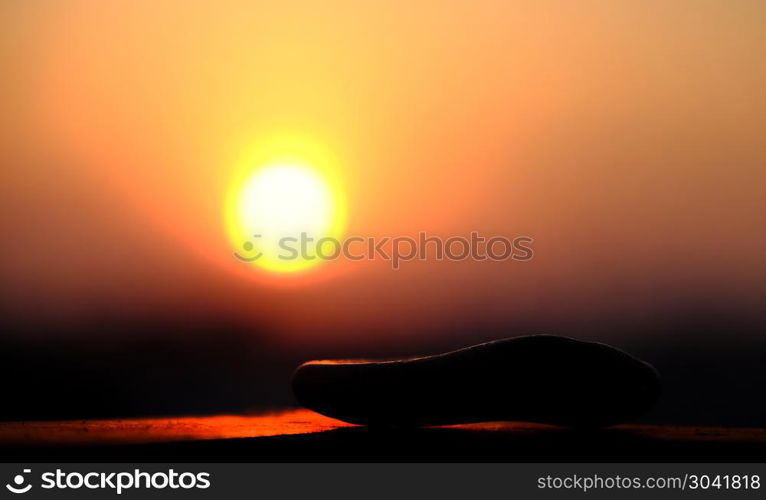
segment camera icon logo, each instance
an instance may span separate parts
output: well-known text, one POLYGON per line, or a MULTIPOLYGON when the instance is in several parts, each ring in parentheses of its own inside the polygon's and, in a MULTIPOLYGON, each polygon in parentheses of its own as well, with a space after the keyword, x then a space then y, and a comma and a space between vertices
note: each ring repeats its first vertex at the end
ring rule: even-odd
MULTIPOLYGON (((25 476, 21 474, 17 474, 13 479, 13 483, 15 486, 10 483, 6 484, 6 488, 10 491, 15 494, 22 494, 28 492, 32 487, 31 483, 26 485, 27 486, 23 486, 26 480, 25 476)), ((23 474, 31 473, 31 469, 23 469, 23 474)))

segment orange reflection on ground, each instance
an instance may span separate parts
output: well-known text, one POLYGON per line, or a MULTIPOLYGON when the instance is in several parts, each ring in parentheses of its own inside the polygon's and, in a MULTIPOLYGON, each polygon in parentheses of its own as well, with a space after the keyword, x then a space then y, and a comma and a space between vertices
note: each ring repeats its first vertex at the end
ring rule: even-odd
POLYGON ((351 425, 302 409, 254 415, 226 415, 179 417, 89 420, 68 421, 0 422, 0 445, 100 444, 130 444, 215 439, 260 437, 321 432, 351 425))
MULTIPOLYGON (((0 446, 83 445, 112 445, 261 437, 318 433, 354 425, 329 418, 306 409, 295 409, 286 411, 247 415, 230 415, 61 421, 0 422, 0 446)), ((766 429, 647 425, 621 425, 604 431, 591 431, 603 437, 603 432, 618 432, 661 441, 721 442, 751 442, 766 443, 766 429)), ((530 436, 560 432, 573 432, 569 429, 527 422, 485 422, 481 423, 447 426, 443 428, 479 434, 492 434, 498 436, 530 436)))

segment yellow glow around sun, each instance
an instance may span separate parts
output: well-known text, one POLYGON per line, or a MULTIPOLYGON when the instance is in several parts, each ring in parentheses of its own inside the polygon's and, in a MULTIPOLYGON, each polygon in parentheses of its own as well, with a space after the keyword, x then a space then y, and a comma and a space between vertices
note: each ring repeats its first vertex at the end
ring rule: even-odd
POLYGON ((227 198, 226 207, 226 225, 229 238, 238 259, 270 271, 284 273, 304 270, 323 261, 316 253, 316 246, 324 237, 340 240, 345 223, 345 203, 328 154, 318 154, 318 148, 284 146, 277 143, 268 148, 247 155, 227 198))

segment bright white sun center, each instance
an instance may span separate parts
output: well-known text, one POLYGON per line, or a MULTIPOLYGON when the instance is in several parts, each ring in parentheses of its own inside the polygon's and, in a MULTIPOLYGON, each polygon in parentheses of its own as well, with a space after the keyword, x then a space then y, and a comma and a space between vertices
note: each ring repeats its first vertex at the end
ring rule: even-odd
POLYGON ((315 251, 317 241, 329 236, 336 236, 338 214, 332 188, 316 169, 298 165, 272 165, 257 170, 244 180, 236 196, 234 237, 241 241, 234 243, 243 250, 242 257, 251 258, 255 264, 274 271, 294 271, 303 269, 316 263, 315 251))
POLYGON ((299 235, 303 231, 315 237, 327 230, 331 221, 330 216, 332 201, 331 194, 320 178, 308 169, 295 166, 274 166, 259 171, 248 180, 243 187, 240 209, 243 223, 254 230, 260 230, 264 237, 286 237, 299 235))

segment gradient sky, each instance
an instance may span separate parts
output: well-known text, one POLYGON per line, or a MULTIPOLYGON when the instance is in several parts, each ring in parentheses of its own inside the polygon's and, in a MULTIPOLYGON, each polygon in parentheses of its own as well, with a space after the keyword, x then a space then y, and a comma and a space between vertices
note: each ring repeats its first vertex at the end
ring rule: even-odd
POLYGON ((3 312, 11 319, 31 323, 84 322, 93 317, 173 315, 231 318, 293 340, 359 342, 430 336, 465 325, 467 336, 490 325, 507 325, 513 333, 573 333, 615 318, 633 325, 714 308, 742 318, 762 318, 766 290, 766 56, 766 3, 759 1, 446 1, 392 2, 322 1, 118 2, 4 1, 0 7, 0 77, 4 98, 0 129, 3 312), (224 199, 239 155, 254 142, 276 134, 290 134, 323 143, 335 153, 348 198, 348 233, 374 236, 418 233, 533 236, 533 262, 407 262, 395 273, 387 263, 330 264, 286 288, 233 260, 222 222, 224 199))

